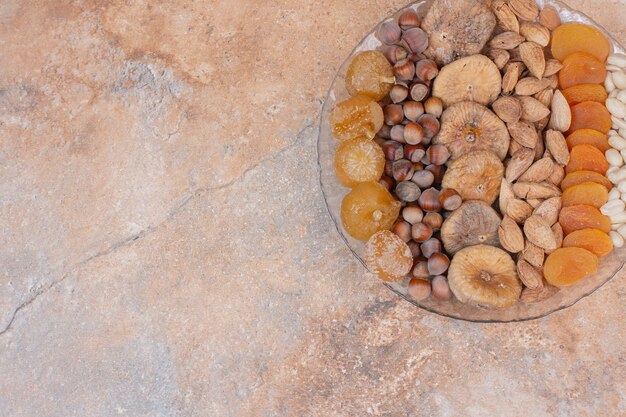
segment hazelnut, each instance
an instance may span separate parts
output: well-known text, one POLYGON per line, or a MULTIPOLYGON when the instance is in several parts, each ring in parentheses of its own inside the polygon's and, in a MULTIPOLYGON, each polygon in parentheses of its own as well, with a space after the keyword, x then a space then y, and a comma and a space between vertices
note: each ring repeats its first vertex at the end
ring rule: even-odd
POLYGON ((408 294, 417 301, 421 301, 426 299, 430 296, 431 292, 431 286, 430 282, 426 279, 414 278, 409 281, 408 290, 408 294))
POLYGON ((440 229, 443 223, 443 218, 441 214, 436 212, 429 212, 427 213, 426 213, 422 220, 423 223, 428 225, 434 230, 432 231, 436 231, 440 229))
POLYGON ((408 59, 414 63, 422 59, 424 59, 424 56, 421 54, 413 53, 409 53, 407 57, 407 59, 408 59))
POLYGON ((462 202, 462 198, 461 197, 456 190, 452 189, 444 189, 440 191, 439 200, 444 210, 452 211, 457 209, 461 206, 462 202))
POLYGON ((384 114, 384 118, 385 124, 392 126, 397 125, 401 123, 404 117, 403 108, 400 104, 387 104, 383 110, 384 114))
POLYGON ((418 120, 418 118, 424 114, 424 108, 423 104, 419 102, 410 101, 403 104, 404 116, 409 120, 414 122, 418 120))
POLYGON ((397 196, 401 201, 408 202, 412 202, 417 201, 420 196, 421 192, 418 186, 414 183, 410 181, 401 181, 396 187, 395 192, 397 196))
POLYGON ((420 80, 425 81, 430 81, 434 79, 438 75, 439 71, 437 64, 433 61, 429 59, 422 59, 416 63, 416 75, 420 80))
POLYGON ((424 106, 426 113, 433 115, 437 118, 441 117, 443 110, 443 104, 441 99, 437 97, 430 97, 424 102, 424 106))
POLYGON ((404 146, 404 156, 411 161, 415 163, 419 162, 426 153, 424 145, 419 144, 410 145, 408 144, 404 146))
POLYGON ((413 163, 405 159, 400 159, 392 163, 392 169, 393 177, 396 181, 400 182, 405 181, 411 179, 414 172, 413 163))
POLYGON ((445 173, 445 169, 443 165, 436 165, 432 164, 426 166, 426 170, 431 171, 434 175, 434 184, 436 185, 440 185, 442 180, 445 173))
POLYGON ((417 206, 408 206, 403 209, 402 214, 402 218, 407 222, 411 224, 415 224, 421 222, 423 218, 423 211, 417 206))
POLYGON ((412 229, 410 224, 404 221, 399 220, 392 227, 391 231, 399 237, 405 242, 409 242, 412 238, 411 233, 412 229))
POLYGON ((414 172, 424 170, 424 165, 420 162, 414 162, 413 164, 414 172))
POLYGON ((410 95, 413 100, 417 102, 420 102, 426 98, 430 92, 430 87, 424 83, 420 81, 416 81, 411 85, 410 90, 410 95))
POLYGON ((379 136, 385 139, 389 139, 391 136, 390 137, 391 130, 391 126, 385 124, 384 123, 382 127, 377 134, 379 136))
POLYGON ((393 44, 397 42, 401 39, 402 32, 399 25, 393 20, 390 20, 381 24, 377 32, 377 36, 380 41, 384 43, 389 45, 393 44))
POLYGON ((420 20, 418 14, 412 9, 408 8, 400 14, 398 19, 398 23, 402 30, 407 30, 416 27, 420 27, 420 20))
POLYGON ((404 132, 404 138, 406 143, 410 145, 416 145, 420 143, 423 139, 425 135, 424 130, 422 126, 414 122, 410 122, 405 125, 404 132))
POLYGON ((425 211, 441 211, 441 205, 439 201, 439 191, 432 187, 423 191, 419 199, 419 206, 425 211))
POLYGON ((394 72, 397 78, 403 80, 412 80, 415 74, 415 67, 412 61, 407 59, 403 59, 396 62, 394 66, 394 72))
POLYGON ((391 140, 387 140, 389 141, 385 141, 381 147, 385 155, 386 159, 392 161, 396 161, 404 158, 404 150, 403 145, 398 142, 391 140))
POLYGON ((447 271, 450 264, 450 260, 445 254, 441 253, 434 253, 428 258, 428 262, 427 264, 429 273, 434 276, 443 274, 447 271))
POLYGON ((400 84, 395 84, 392 88, 389 94, 390 98, 393 103, 399 103, 405 100, 408 96, 409 91, 407 87, 400 84))
POLYGON ((431 164, 438 165, 444 165, 448 160, 450 156, 450 152, 445 145, 437 144, 430 146, 427 152, 428 157, 431 164))
POLYGON ((393 177, 393 161, 386 160, 385 162, 384 173, 386 176, 393 177))
POLYGON ((391 177, 384 175, 378 180, 378 183, 382 185, 389 191, 391 191, 393 188, 395 183, 393 179, 391 177))
POLYGON ((390 135, 391 139, 401 143, 405 143, 404 136, 404 126, 402 125, 396 125, 391 128, 390 135))
POLYGON ((415 172, 412 178, 412 181, 417 184, 420 188, 425 189, 432 186, 435 178, 433 173, 428 170, 423 170, 419 171, 415 171, 415 172))
POLYGON ((422 243, 420 247, 422 253, 426 258, 430 258, 434 253, 442 252, 442 245, 440 241, 436 238, 431 238, 422 243))
POLYGON ((420 251, 419 243, 415 242, 412 240, 408 241, 410 242, 406 242, 409 247, 409 248, 411 251, 411 253, 414 258, 420 256, 421 252, 420 251))
POLYGON ((385 56, 391 64, 395 64, 399 61, 407 59, 408 55, 408 51, 401 46, 397 45, 393 45, 389 46, 385 45, 382 49, 382 51, 385 56))
POLYGON ((404 31, 402 35, 402 40, 408 45, 408 49, 412 52, 419 54, 425 51, 428 46, 429 42, 429 37, 427 33, 421 29, 417 27, 413 27, 404 31))
POLYGON ((420 162, 424 165, 429 165, 431 164, 429 158, 428 152, 427 151, 423 157, 420 162))
POLYGON ((386 141, 387 140, 378 136, 375 136, 373 140, 376 143, 380 146, 381 146, 381 148, 386 141))
POLYGON ((431 238, 433 234, 433 231, 431 227, 421 222, 412 225, 412 237, 414 241, 419 242, 424 242, 431 238))
POLYGON ((431 282, 432 290, 432 294, 437 300, 444 301, 448 301, 451 297, 451 292, 446 277, 440 275, 433 278, 431 282))
POLYGON ((434 115, 430 114, 424 114, 418 118, 418 122, 423 127, 425 132, 425 136, 429 138, 433 138, 440 130, 440 123, 438 119, 434 115))
POLYGON ((423 260, 425 261, 420 261, 415 263, 414 268, 413 266, 412 274, 415 278, 424 279, 428 279, 430 275, 428 271, 427 261, 423 260))

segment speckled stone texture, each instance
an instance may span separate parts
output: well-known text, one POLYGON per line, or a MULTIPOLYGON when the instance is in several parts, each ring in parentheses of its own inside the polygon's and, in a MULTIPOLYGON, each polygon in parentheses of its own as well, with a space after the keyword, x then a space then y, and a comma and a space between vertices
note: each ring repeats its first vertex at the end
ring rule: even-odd
MULTIPOLYGON (((444 318, 419 310, 392 295, 357 263, 335 231, 324 204, 318 183, 315 147, 319 114, 324 96, 339 65, 368 30, 406 2, 361 0, 132 1, 2 0, 0 8, 0 415, 13 417, 178 416, 551 416, 617 416, 626 414, 625 273, 573 307, 533 322, 495 325, 473 324, 444 318)), ((571 0, 571 5, 584 11, 626 42, 626 5, 619 1, 571 0)))

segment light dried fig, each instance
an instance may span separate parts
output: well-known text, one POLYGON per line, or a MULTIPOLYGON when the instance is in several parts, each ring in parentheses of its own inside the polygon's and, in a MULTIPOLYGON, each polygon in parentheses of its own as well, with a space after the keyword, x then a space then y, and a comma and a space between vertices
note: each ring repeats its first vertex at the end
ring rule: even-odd
POLYGON ((487 151, 474 151, 462 156, 451 163, 442 180, 442 187, 456 190, 464 200, 479 200, 487 203, 492 204, 498 196, 502 177, 503 179, 504 168, 502 163, 494 153, 487 151))
POLYGON ((441 236, 445 249, 449 254, 453 255, 463 248, 479 244, 483 244, 495 246, 499 245, 498 231, 501 221, 497 212, 489 204, 479 201, 468 201, 464 203, 448 217, 443 224, 441 230, 441 236))

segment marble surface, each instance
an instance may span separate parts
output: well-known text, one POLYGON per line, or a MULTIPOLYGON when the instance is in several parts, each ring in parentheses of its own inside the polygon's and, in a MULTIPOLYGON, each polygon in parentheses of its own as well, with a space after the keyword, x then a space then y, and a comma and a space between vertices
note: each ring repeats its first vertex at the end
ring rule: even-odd
MULTIPOLYGON (((539 320, 514 324, 473 324, 440 317, 412 307, 386 290, 354 260, 331 224, 318 186, 315 145, 320 108, 333 75, 355 44, 379 21, 407 1, 353 0, 128 1, 4 0, 0 3, 0 392, 0 416, 82 416, 452 416, 616 416, 626 414, 625 272, 573 307, 539 320)), ((616 0, 570 0, 571 5, 584 11, 626 43, 626 4, 616 0)))

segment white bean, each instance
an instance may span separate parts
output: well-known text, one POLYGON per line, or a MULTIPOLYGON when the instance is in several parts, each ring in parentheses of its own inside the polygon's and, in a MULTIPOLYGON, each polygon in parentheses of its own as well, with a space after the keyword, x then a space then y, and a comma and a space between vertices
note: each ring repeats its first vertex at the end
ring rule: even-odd
POLYGON ((612 80, 616 88, 621 89, 626 89, 626 74, 622 71, 618 72, 613 72, 612 75, 612 80))
POLYGON ((608 98, 605 104, 610 113, 614 116, 620 119, 626 117, 626 105, 620 101, 616 98, 608 98))
POLYGON ((625 203, 621 200, 617 199, 618 200, 611 200, 604 205, 600 209, 601 213, 608 216, 612 216, 625 211, 626 207, 625 203))
POLYGON ((614 184, 618 184, 622 179, 626 178, 626 173, 621 173, 622 170, 616 167, 611 167, 607 170, 606 175, 606 177, 614 184))
POLYGON ((626 203, 626 193, 622 193, 620 197, 620 199, 626 203))
POLYGON ((621 225, 617 230, 617 231, 623 238, 626 237, 626 225, 621 225))
POLYGON ((607 60, 608 64, 613 65, 615 65, 619 67, 624 68, 626 67, 626 55, 618 53, 609 55, 607 60))
POLYGON ((617 185, 618 190, 623 193, 626 193, 626 181, 623 181, 618 184, 617 185))
POLYGON ((626 103, 626 90, 617 90, 615 91, 619 91, 616 97, 619 100, 623 103, 626 103))
POLYGON ((614 91, 616 87, 613 81, 611 73, 607 73, 604 84, 606 90, 610 93, 614 91))
POLYGON ((609 231, 609 235, 615 248, 620 248, 624 246, 625 241, 624 239, 618 232, 614 231, 609 231))
POLYGON ((614 187, 614 188, 611 189, 608 194, 608 200, 617 200, 621 198, 621 194, 618 189, 614 187))
POLYGON ((608 142, 611 147, 615 149, 620 151, 626 149, 626 140, 622 137, 620 137, 617 133, 612 135, 611 136, 611 132, 616 132, 612 130, 609 133, 609 137, 608 142))
POLYGON ((609 216, 610 219, 612 224, 619 224, 623 226, 624 226, 624 223, 626 223, 626 212, 622 212, 612 216, 609 216))
POLYGON ((619 135, 618 131, 617 131, 613 129, 609 130, 608 134, 609 138, 612 136, 614 136, 619 135))
MULTIPOLYGON (((624 163, 622 156, 618 150, 614 149, 610 149, 605 152, 605 156, 608 162, 611 166, 614 166, 621 167, 624 163)), ((626 152, 626 150, 623 151, 626 152)))
POLYGON ((626 158, 626 149, 622 150, 621 149, 620 153, 623 159, 626 158))
POLYGON ((611 226, 611 230, 614 231, 616 231, 620 226, 621 228, 622 224, 612 224, 611 226))
POLYGON ((615 72, 620 71, 623 69, 615 65, 607 64, 606 67, 607 71, 615 72))
POLYGON ((623 120, 614 116, 611 117, 613 125, 618 129, 621 129, 626 128, 626 121, 623 120))
POLYGON ((623 129, 619 129, 619 136, 623 137, 621 138, 626 138, 626 128, 621 128, 623 129))

